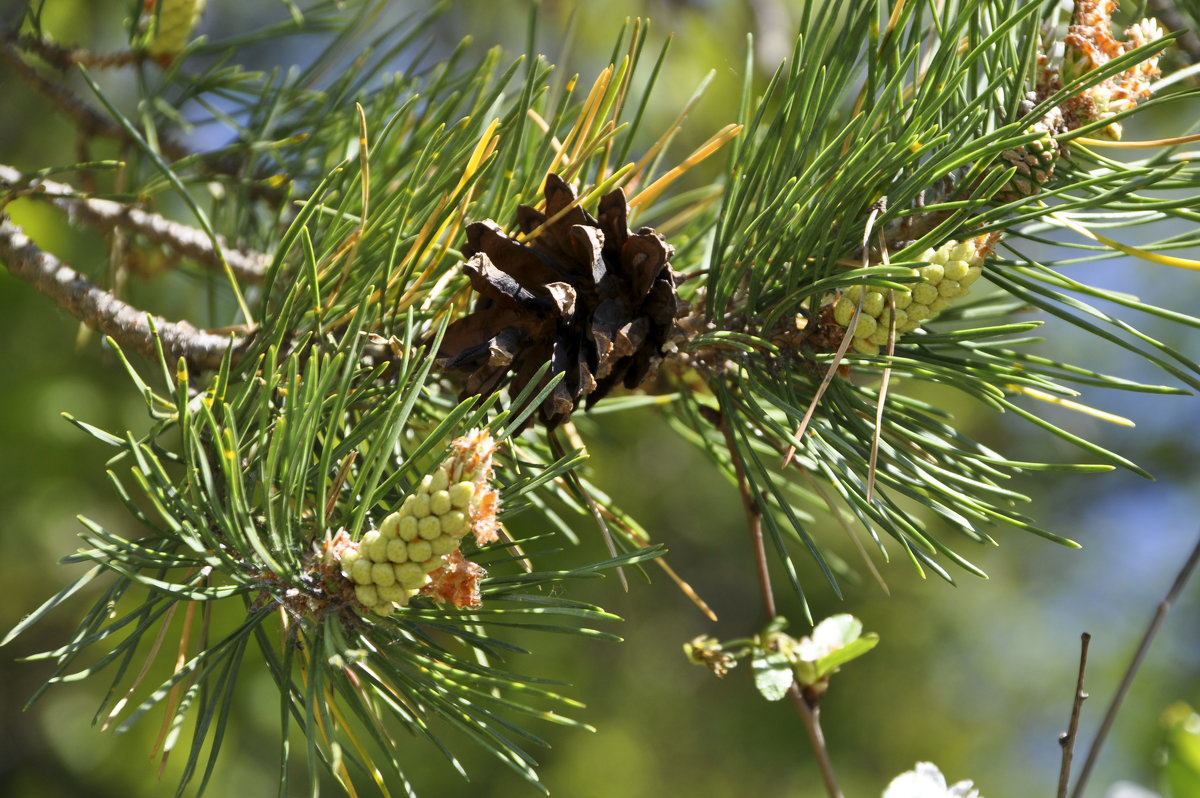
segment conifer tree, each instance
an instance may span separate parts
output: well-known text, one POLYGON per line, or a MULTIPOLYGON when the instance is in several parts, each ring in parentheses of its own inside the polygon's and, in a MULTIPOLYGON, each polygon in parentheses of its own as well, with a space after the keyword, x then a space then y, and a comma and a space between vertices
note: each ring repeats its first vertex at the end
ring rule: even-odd
MULTIPOLYGON (((410 735, 461 768, 441 737, 452 729, 540 787, 531 749, 543 722, 583 726, 567 688, 527 674, 505 632, 515 627, 612 639, 609 612, 571 596, 579 579, 672 571, 662 543, 592 483, 576 422, 651 405, 729 481, 728 501, 744 505, 746 528, 724 542, 732 552, 750 546, 757 567, 744 581, 761 594, 765 627, 725 643, 705 635, 686 644, 687 657, 721 676, 745 658, 762 695, 794 703, 832 796, 840 795, 816 712, 831 675, 877 642, 851 615, 813 618, 807 600, 862 572, 881 582, 893 558, 940 579, 982 574, 969 553, 1007 527, 1073 547, 1026 506, 1021 480, 1049 469, 1087 473, 1140 466, 1043 417, 1044 406, 1106 418, 1077 397, 1101 389, 1170 394, 1200 389, 1200 364, 1137 328, 1139 316, 1200 328, 1187 307, 1155 308, 1062 267, 1122 255, 1151 268, 1200 268, 1178 252, 1197 245, 1197 165, 1185 154, 1198 135, 1128 142, 1129 117, 1165 105, 1195 126, 1194 38, 1151 17, 1120 15, 1111 0, 804 3, 792 54, 780 64, 757 64, 748 40, 740 105, 691 153, 671 146, 691 104, 656 84, 667 50, 647 51, 647 19, 614 24, 612 58, 599 73, 562 80, 542 54, 493 51, 473 62, 462 48, 436 62, 399 56, 429 39, 434 12, 394 20, 381 0, 289 3, 276 24, 226 39, 201 36, 204 0, 134 0, 112 5, 126 22, 128 49, 98 54, 55 39, 44 0, 5 21, 2 70, 35 90, 78 138, 78 161, 22 169, 0 163, 0 260, 10 274, 99 334, 87 351, 113 353, 149 414, 141 429, 101 429, 82 418, 68 420, 112 452, 106 477, 130 513, 132 535, 82 517, 82 546, 64 561, 88 566, 7 634, 6 644, 51 612, 79 614, 77 632, 47 653, 48 686, 89 676, 111 681, 96 718, 119 729, 165 717, 159 750, 185 760, 178 792, 202 793, 219 762, 237 686, 252 670, 278 687, 281 790, 317 790, 324 771, 349 794, 418 792, 410 735), (969 439, 923 385, 1017 416, 1078 449, 1079 462, 1027 462, 969 439), (1173 385, 1144 383, 1035 351, 1044 318, 1057 318, 1160 369, 1173 385), (37 202, 104 236, 107 274, 83 274, 20 226, 17 209, 37 202), (179 269, 200 277, 185 318, 134 305, 120 287, 143 272, 179 269), (257 72, 243 61, 248 47, 304 35, 322 43, 297 68, 257 72), (593 527, 606 543, 602 559, 566 545, 570 568, 546 566, 546 554, 593 527), (1129 231, 1158 222, 1175 223, 1165 238, 1132 246, 1129 231), (861 563, 829 556, 831 538, 851 535, 861 563), (677 111, 675 124, 648 130, 648 109, 677 111), (812 558, 824 580, 803 581, 796 559, 812 558), (795 638, 776 608, 784 599, 797 610, 795 638), (195 147, 196 130, 221 130, 218 146, 195 147), (522 513, 537 533, 517 536, 506 522, 522 513), (306 768, 306 784, 292 787, 294 761, 306 768)), ((893 783, 889 797, 915 785, 943 778, 924 765, 893 783)))

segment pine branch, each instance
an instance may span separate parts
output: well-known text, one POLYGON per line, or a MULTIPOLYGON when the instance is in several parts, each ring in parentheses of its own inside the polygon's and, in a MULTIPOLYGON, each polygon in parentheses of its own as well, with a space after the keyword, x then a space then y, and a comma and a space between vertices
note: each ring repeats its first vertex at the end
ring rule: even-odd
POLYGON ((222 335, 198 329, 185 321, 174 322, 142 312, 95 285, 53 255, 42 250, 6 217, 0 217, 0 258, 12 274, 22 279, 87 325, 146 358, 157 358, 156 339, 160 341, 166 354, 174 360, 182 357, 198 369, 205 370, 218 369, 227 349, 243 347, 247 339, 236 334, 222 335))
MULTIPOLYGON (((1089 472, 1131 463, 1018 407, 1031 397, 1068 404, 1081 384, 1169 394, 1180 389, 1138 384, 1025 352, 1038 322, 1011 320, 1015 308, 1033 304, 1132 351, 1200 388, 1200 367, 1074 294, 1134 306, 1133 300, 1069 281, 1054 266, 993 258, 993 230, 1011 243, 1090 220, 1077 212, 1113 212, 1098 224, 1195 218, 1189 203, 1143 197, 1143 190, 1195 188, 1196 168, 1161 155, 1131 165, 1108 161, 1079 136, 1112 128, 1132 108, 1107 103, 1096 119, 1055 122, 1054 109, 1104 84, 1139 99, 1150 63, 1167 43, 1160 38, 1079 75, 1032 80, 1046 5, 900 3, 880 37, 878 5, 807 6, 795 52, 757 102, 749 67, 738 120, 672 169, 666 161, 677 122, 638 160, 633 135, 650 101, 632 97, 643 28, 628 26, 597 79, 551 90, 544 61, 504 63, 498 50, 468 65, 462 48, 438 66, 387 76, 428 17, 375 28, 386 2, 320 2, 278 25, 195 47, 219 57, 191 72, 187 61, 139 83, 135 116, 90 81, 110 120, 29 64, 76 58, 30 39, 4 41, 0 55, 89 135, 123 141, 122 189, 136 197, 171 188, 204 224, 206 235, 137 208, 0 167, 0 179, 88 224, 124 230, 262 286, 252 310, 258 334, 223 337, 132 309, 41 249, 6 218, 0 225, 0 255, 13 272, 90 325, 162 366, 162 389, 128 369, 157 422, 145 435, 108 433, 75 421, 127 461, 140 495, 112 480, 146 535, 128 541, 89 521, 77 561, 94 561, 118 581, 59 655, 58 681, 73 657, 98 642, 103 664, 127 658, 178 602, 245 601, 232 633, 197 652, 121 725, 158 706, 177 729, 190 711, 196 728, 183 784, 197 774, 199 750, 210 740, 209 776, 244 649, 256 642, 281 694, 284 786, 289 755, 307 756, 312 779, 322 760, 348 788, 367 771, 408 787, 392 733, 399 727, 440 745, 438 727, 460 730, 535 785, 530 733, 505 712, 569 722, 522 699, 564 700, 503 666, 515 647, 495 633, 516 622, 543 629, 552 615, 607 621, 612 616, 544 588, 658 554, 590 482, 572 473, 585 455, 554 448, 533 415, 554 401, 550 424, 565 424, 580 403, 618 406, 608 391, 637 390, 660 363, 678 398, 664 409, 733 479, 745 505, 767 614, 774 615, 766 540, 804 601, 792 550, 807 549, 836 593, 843 563, 824 549, 820 516, 853 514, 886 557, 885 542, 949 580, 941 559, 982 574, 942 540, 931 519, 980 544, 996 522, 1047 535, 1017 509, 1026 498, 1004 483, 1012 474, 1057 466, 1013 461, 963 436, 945 408, 877 387, 881 371, 957 390, 994 411, 1013 410, 1102 461, 1068 468, 1089 472), (487 515, 490 531, 528 507, 574 542, 577 518, 620 519, 617 541, 639 551, 557 572, 536 571, 538 538, 467 541, 462 581, 422 593, 433 542, 462 529, 462 510, 431 508, 463 487, 442 459, 455 434, 487 428, 500 440, 524 430, 504 460, 487 515), (239 48, 287 33, 333 33, 300 69, 253 73, 239 63, 239 48), (695 193, 657 199, 672 180, 734 136, 732 165, 695 193), (229 136, 219 153, 187 153, 169 137, 181 124, 218 125, 229 136), (107 607, 128 585, 145 589, 146 602, 112 623, 107 607), (474 368, 459 402, 451 378, 434 374, 435 360, 474 368), (862 244, 863 220, 876 211, 883 241, 874 252, 862 244), (231 174, 234 189, 200 199, 195 186, 231 174), (626 220, 669 216, 672 240, 626 220), (227 239, 261 241, 274 258, 226 249, 227 239), (932 313, 901 329, 899 297, 932 313), (956 293, 978 277, 1007 293, 956 293), (258 202, 272 186, 296 205, 258 202), (889 332, 886 350, 857 325, 889 332), (282 618, 283 636, 264 631, 267 616, 282 618), (217 373, 192 377, 174 359, 217 373), (307 745, 288 749, 290 723, 307 745), (800 471, 778 466, 790 449, 800 471), (130 636, 105 639, 134 620, 130 636)), ((831 795, 837 795, 812 696, 796 695, 831 795)), ((1183 325, 1200 321, 1153 307, 1149 311, 1183 325)), ((1194 242, 1186 233, 1162 248, 1194 242)))
POLYGON ((155 243, 163 245, 219 273, 224 274, 224 261, 239 280, 251 283, 262 283, 270 257, 266 254, 232 248, 223 236, 216 236, 218 247, 214 248, 211 239, 202 231, 126 204, 104 199, 83 197, 71 186, 39 178, 31 178, 9 166, 0 163, 0 183, 19 188, 19 196, 46 200, 56 207, 68 213, 71 219, 105 228, 118 228, 138 234, 155 243))

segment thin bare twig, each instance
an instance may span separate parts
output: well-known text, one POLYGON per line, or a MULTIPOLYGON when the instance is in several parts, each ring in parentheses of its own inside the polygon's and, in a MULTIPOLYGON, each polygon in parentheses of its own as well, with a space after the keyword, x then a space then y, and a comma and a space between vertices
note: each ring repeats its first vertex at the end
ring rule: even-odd
POLYGON ((812 747, 817 758, 817 763, 830 798, 843 798, 828 753, 819 720, 819 707, 816 702, 810 703, 795 681, 789 690, 789 694, 803 722, 812 747))
MULTIPOLYGON (((727 420, 727 409, 722 402, 720 411, 702 407, 706 419, 721 430, 728 448, 748 520, 764 604, 768 617, 773 619, 778 615, 771 586, 762 530, 762 508, 752 494, 742 461, 727 420)), ((805 727, 820 771, 830 798, 844 798, 838 786, 819 721, 819 709, 815 700, 810 702, 797 683, 793 680, 789 693, 805 727)))
MULTIPOLYGON (((583 498, 599 528, 610 555, 614 558, 618 556, 616 545, 611 532, 600 508, 592 496, 590 491, 586 490, 575 474, 571 472, 568 477, 575 481, 579 495, 583 498)), ((560 428, 567 437, 571 445, 586 454, 587 450, 577 430, 570 421, 566 421, 560 428)), ((563 458, 567 453, 553 433, 550 437, 552 449, 556 457, 563 458)), ((620 582, 625 592, 629 591, 628 581, 622 566, 617 566, 616 571, 620 582)))
MULTIPOLYGON (((886 347, 886 354, 889 358, 889 365, 885 366, 882 372, 876 407, 876 413, 868 464, 868 474, 866 494, 866 502, 872 502, 877 472, 877 460, 883 425, 884 413, 892 372, 890 364, 890 358, 894 356, 896 335, 895 306, 895 298, 893 290, 889 289, 887 293, 887 307, 889 319, 886 347)), ((882 230, 878 234, 881 257, 884 265, 891 265, 885 237, 882 230)), ((886 196, 879 201, 886 207, 886 196)))
POLYGON ((1057 798, 1066 798, 1074 749, 1083 702, 1089 695, 1083 690, 1088 650, 1091 637, 1090 633, 1084 632, 1081 636, 1081 650, 1076 689, 1069 723, 1067 731, 1061 735, 1059 741, 1062 748, 1062 761, 1058 786, 1057 798))
POLYGON ((31 178, 9 166, 0 163, 0 185, 29 186, 20 195, 46 200, 69 215, 72 220, 104 227, 115 227, 133 232, 164 246, 209 268, 223 273, 222 254, 237 279, 251 283, 262 283, 271 257, 262 253, 231 248, 222 236, 217 236, 219 251, 205 232, 128 205, 110 200, 80 197, 75 189, 68 185, 38 178, 31 178))
POLYGON ((172 360, 182 357, 201 371, 218 368, 227 350, 232 347, 236 350, 246 342, 246 338, 234 334, 222 335, 198 329, 185 322, 174 322, 158 317, 151 317, 95 285, 53 255, 42 250, 19 227, 4 217, 0 217, 0 260, 6 264, 10 273, 30 283, 36 289, 91 328, 111 337, 120 345, 150 359, 157 358, 155 337, 161 342, 165 354, 172 360))
POLYGON ((1110 704, 1102 722, 1090 746, 1087 757, 1071 794, 1072 798, 1079 798, 1097 759, 1099 751, 1111 727, 1136 674, 1149 649, 1152 642, 1171 607, 1178 598, 1200 560, 1200 540, 1198 540, 1190 555, 1177 575, 1175 580, 1165 597, 1158 605, 1139 646, 1110 704))
POLYGON ((69 47, 31 35, 17 35, 14 39, 19 47, 38 56, 47 64, 65 73, 79 65, 105 69, 122 67, 157 59, 145 50, 129 50, 107 53, 94 53, 83 48, 69 47))
POLYGON ((749 523, 753 548, 764 606, 769 619, 774 619, 777 614, 776 607, 771 586, 762 530, 762 509, 751 493, 744 467, 726 417, 727 410, 722 403, 721 411, 713 413, 708 420, 720 429, 725 439, 735 471, 737 482, 749 523))

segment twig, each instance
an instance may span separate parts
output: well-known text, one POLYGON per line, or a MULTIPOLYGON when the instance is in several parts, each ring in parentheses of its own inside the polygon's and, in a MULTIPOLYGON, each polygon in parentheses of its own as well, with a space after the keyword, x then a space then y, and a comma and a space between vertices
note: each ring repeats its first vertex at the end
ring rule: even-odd
MULTIPOLYGON (((890 362, 895 353, 896 328, 895 317, 895 298, 893 289, 889 289, 887 295, 889 321, 886 348, 889 365, 885 366, 882 372, 876 407, 875 423, 872 436, 868 465, 868 473, 866 499, 868 503, 872 502, 873 494, 877 473, 877 461, 884 420, 884 413, 892 371, 890 362)), ((878 235, 882 263, 890 266, 890 258, 887 248, 887 241, 881 229, 878 235)), ((880 201, 886 210, 886 195, 880 201)))
POLYGON ((94 53, 83 48, 67 47, 32 35, 20 35, 15 37, 15 41, 22 49, 36 54, 49 65, 63 72, 70 70, 79 65, 101 68, 116 68, 156 59, 144 50, 128 50, 110 53, 94 53))
POLYGON ((1059 741, 1062 748, 1062 761, 1058 786, 1057 798, 1066 798, 1074 749, 1083 702, 1089 696, 1083 690, 1088 650, 1091 637, 1090 633, 1084 632, 1081 636, 1081 650, 1076 689, 1069 723, 1067 731, 1061 735, 1059 741))
POLYGON ((1136 674, 1156 634, 1172 605, 1178 598, 1200 559, 1200 540, 1198 540, 1189 557, 1182 567, 1170 589, 1163 600, 1159 603, 1150 623, 1094 738, 1089 749, 1087 757, 1071 794, 1071 798, 1079 798, 1097 759, 1099 751, 1111 727, 1136 674))
POLYGON ((810 704, 797 684, 793 683, 789 691, 789 695, 794 703, 807 731, 823 779, 830 798, 844 798, 839 788, 819 722, 819 707, 815 702, 810 704))
POLYGON ((768 619, 774 619, 777 614, 769 573, 762 532, 762 510, 750 491, 748 480, 731 431, 726 420, 726 410, 723 404, 721 411, 713 414, 716 418, 709 418, 721 431, 724 436, 731 458, 745 510, 748 518, 761 591, 768 619))
MULTIPOLYGON (((719 619, 716 614, 687 581, 667 563, 665 555, 653 559, 654 563, 661 568, 687 598, 703 613, 711 620, 715 622, 719 619)), ((597 505, 599 510, 611 525, 619 528, 623 534, 639 546, 646 548, 650 547, 651 541, 648 535, 642 530, 635 528, 624 520, 609 507, 597 505)), ((572 425, 570 421, 563 426, 572 425)))
MULTIPOLYGON (((762 531, 762 509, 751 493, 743 464, 727 421, 726 408, 723 402, 720 411, 710 411, 704 414, 707 419, 721 430, 728 448, 749 523, 763 600, 768 617, 773 620, 777 615, 773 592, 771 587, 762 531)), ((838 786, 819 721, 819 709, 816 701, 810 701, 802 692, 798 684, 793 680, 789 693, 804 725, 830 798, 844 798, 838 786)))
POLYGON ((47 200, 56 207, 67 212, 73 220, 106 227, 116 227, 134 232, 156 243, 161 244, 211 269, 223 272, 222 255, 237 278, 245 282, 262 283, 270 258, 263 253, 242 251, 228 246, 226 240, 218 234, 217 239, 220 250, 215 248, 207 234, 194 228, 119 202, 77 196, 78 192, 68 185, 47 180, 28 177, 10 166, 0 164, 0 185, 30 186, 22 195, 47 200))
POLYGON ((51 254, 43 251, 20 228, 6 218, 0 217, 0 258, 12 274, 30 283, 36 289, 91 328, 111 337, 119 344, 149 359, 157 358, 155 338, 159 339, 168 358, 172 360, 182 357, 200 370, 218 368, 225 353, 231 346, 236 350, 246 343, 245 337, 232 334, 225 336, 198 329, 185 322, 172 322, 160 317, 149 318, 147 314, 116 298, 110 293, 101 289, 51 254))

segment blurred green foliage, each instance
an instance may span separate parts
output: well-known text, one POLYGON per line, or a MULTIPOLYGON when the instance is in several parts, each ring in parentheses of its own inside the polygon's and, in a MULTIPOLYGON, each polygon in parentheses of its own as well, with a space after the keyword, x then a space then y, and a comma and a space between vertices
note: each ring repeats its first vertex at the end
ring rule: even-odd
POLYGON ((1200 716, 1187 703, 1180 702, 1170 705, 1163 714, 1162 723, 1165 731, 1164 764, 1164 777, 1170 798, 1200 794, 1200 716))
MULTIPOLYGON (((1200 413, 1194 400, 1133 396, 1115 409, 1149 428, 1139 436, 1117 428, 1088 430, 1094 441, 1124 452, 1161 478, 1148 484, 1123 472, 1087 477, 1041 477, 1022 486, 1048 514, 1047 528, 1084 543, 1080 553, 1017 533, 973 558, 992 578, 953 586, 921 580, 907 567, 887 568, 888 598, 869 580, 847 587, 844 603, 819 590, 812 597, 814 618, 850 610, 881 637, 877 650, 838 673, 821 706, 829 749, 847 796, 877 795, 891 777, 922 759, 935 760, 951 781, 970 777, 986 796, 1049 795, 1058 775, 1057 733, 1067 724, 1081 630, 1094 634, 1081 741, 1085 743, 1151 612, 1195 532, 1197 437, 1177 431, 1195 429, 1200 413)), ((668 561, 721 616, 711 624, 654 567, 650 584, 634 578, 626 595, 613 578, 588 585, 581 596, 631 620, 617 629, 625 644, 538 638, 530 667, 537 676, 568 673, 597 733, 541 728, 553 746, 540 756, 544 782, 556 796, 822 796, 824 792, 796 716, 757 697, 746 665, 720 680, 686 662, 679 646, 700 633, 734 637, 764 624, 749 547, 732 559, 724 540, 748 534, 738 496, 647 408, 599 426, 580 418, 597 483, 671 549, 668 561)), ((77 513, 125 534, 135 531, 102 477, 107 452, 61 419, 61 411, 109 429, 145 427, 144 405, 95 336, 78 335, 76 322, 7 274, 0 278, 0 509, 0 581, 8 590, 0 609, 0 628, 7 629, 71 577, 55 560, 76 548, 77 513)), ((544 3, 537 45, 552 60, 590 77, 604 64, 615 32, 627 14, 649 16, 652 38, 674 34, 663 83, 674 94, 645 125, 650 132, 666 126, 710 68, 716 75, 676 145, 682 154, 733 117, 748 32, 758 31, 759 64, 775 64, 798 5, 792 1, 544 3)), ((43 679, 48 665, 14 663, 13 657, 49 648, 73 629, 73 618, 54 616, 0 656, 0 797, 161 796, 173 788, 172 763, 160 782, 150 759, 156 725, 141 723, 121 739, 88 727, 103 683, 56 686, 27 713, 21 707, 43 679)), ((1177 698, 1200 702, 1200 654, 1194 634, 1200 615, 1194 585, 1171 619, 1131 695, 1090 794, 1119 777, 1153 783, 1155 726, 1162 708, 1177 698)), ((211 794, 269 795, 277 785, 275 697, 265 683, 245 685, 211 794)), ((0 160, 22 169, 74 160, 74 132, 46 103, 0 66, 0 160)), ((525 45, 525 2, 454 2, 436 29, 445 46, 470 33, 479 51, 498 43, 514 54, 525 45)), ((469 785, 431 756, 410 772, 426 795, 530 795, 528 787, 473 749, 463 747, 469 785)), ((123 3, 53 0, 45 24, 59 39, 100 50, 121 48, 123 3)), ((45 207, 18 203, 8 209, 15 220, 78 269, 95 274, 100 240, 45 207)), ((943 395, 966 432, 985 443, 1004 438, 1012 456, 1054 445, 1014 423, 993 427, 961 401, 943 395)), ((169 274, 130 283, 138 304, 178 318, 199 291, 187 276, 169 274)), ((280 2, 212 0, 200 31, 245 29, 287 13, 280 2)), ((1198 297, 1193 277, 1156 272, 1139 293, 1198 297)), ((1195 747, 1194 732, 1171 726, 1172 763, 1195 747)), ((303 57, 301 53, 262 52, 261 66, 303 57)), ((1172 343, 1184 351, 1200 351, 1194 335, 1172 343)), ((858 555, 846 540, 836 553, 850 562, 858 555)), ((805 563, 811 585, 822 582, 815 566, 805 563)), ((798 619, 804 614, 785 602, 780 613, 798 619)), ((1133 279, 1114 268, 1114 285, 1133 279)), ((582 544, 603 551, 591 536, 582 544)))

